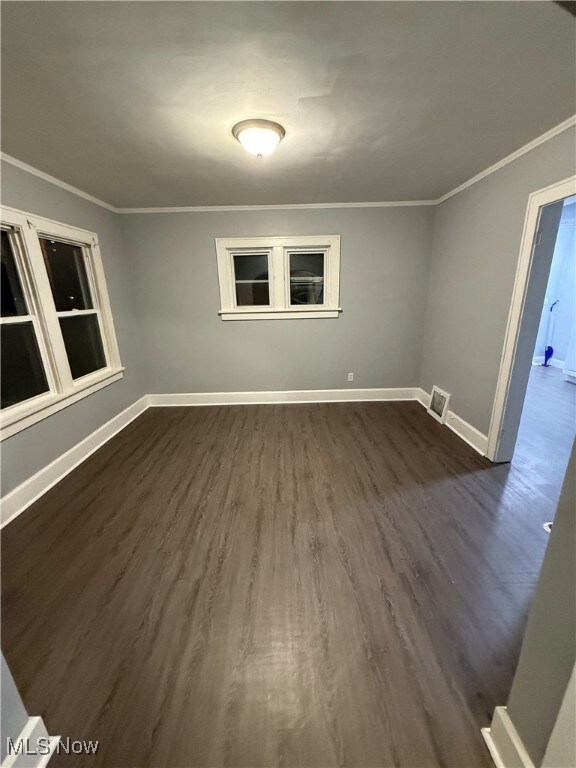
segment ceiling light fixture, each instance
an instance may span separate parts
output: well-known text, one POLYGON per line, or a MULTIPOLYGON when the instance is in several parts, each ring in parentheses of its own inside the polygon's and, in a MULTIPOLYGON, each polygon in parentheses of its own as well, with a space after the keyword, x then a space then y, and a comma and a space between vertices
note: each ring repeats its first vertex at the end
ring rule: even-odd
POLYGON ((232 132, 234 136, 249 153, 259 158, 271 154, 279 143, 285 137, 285 129, 279 124, 271 121, 260 119, 250 119, 238 123, 233 127, 232 132))

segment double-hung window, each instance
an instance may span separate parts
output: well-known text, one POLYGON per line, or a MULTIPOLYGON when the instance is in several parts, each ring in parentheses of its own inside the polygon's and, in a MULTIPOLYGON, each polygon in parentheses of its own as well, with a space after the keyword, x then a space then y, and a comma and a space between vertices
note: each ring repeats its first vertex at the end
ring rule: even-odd
POLYGON ((216 238, 216 246, 221 304, 220 316, 225 320, 281 319, 337 317, 341 310, 339 305, 340 237, 336 236, 311 236, 307 237, 237 238, 216 238))
POLYGON ((4 207, 0 226, 1 244, 1 319, 0 323, 1 373, 1 405, 0 418, 3 439, 122 377, 122 371, 96 234, 4 207))

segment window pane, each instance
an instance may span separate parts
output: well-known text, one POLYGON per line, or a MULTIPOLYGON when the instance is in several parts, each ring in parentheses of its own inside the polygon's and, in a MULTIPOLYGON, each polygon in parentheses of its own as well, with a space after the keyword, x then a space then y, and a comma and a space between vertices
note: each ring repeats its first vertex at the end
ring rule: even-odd
POLYGON ((324 253, 292 253, 290 257, 290 301, 292 305, 303 304, 322 304, 324 300, 323 296, 324 282, 324 253))
POLYGON ((324 253, 292 253, 290 256, 290 274, 291 278, 297 272, 304 271, 318 277, 324 277, 324 253))
POLYGON ((4 317, 23 315, 27 315, 27 309, 17 269, 11 242, 7 231, 1 230, 1 275, 0 279, 1 287, 1 315, 4 317))
POLYGON ((247 282, 243 283, 236 283, 236 296, 237 306, 265 306, 269 305, 269 286, 268 282, 247 282))
POLYGON ((59 320, 73 379, 79 378, 92 372, 105 367, 106 363, 97 316, 92 314, 79 316, 61 317, 59 320))
POLYGON ((234 257, 235 280, 268 280, 268 258, 267 254, 236 254, 234 257))
POLYGON ((76 309, 91 309, 93 306, 85 266, 82 247, 52 240, 40 238, 40 242, 56 308, 57 311, 68 311, 76 309))
POLYGON ((1 325, 1 407, 5 408, 33 397, 49 390, 48 385, 33 326, 31 322, 1 325))

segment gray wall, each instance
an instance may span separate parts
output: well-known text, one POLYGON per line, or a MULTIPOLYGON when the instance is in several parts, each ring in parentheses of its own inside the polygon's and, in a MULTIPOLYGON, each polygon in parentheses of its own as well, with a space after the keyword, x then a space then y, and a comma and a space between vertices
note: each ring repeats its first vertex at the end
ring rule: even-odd
POLYGON ((7 163, 2 163, 2 199, 4 205, 94 231, 98 233, 122 362, 126 369, 123 379, 89 396, 7 439, 2 442, 2 495, 6 493, 55 459, 136 400, 143 394, 140 375, 138 369, 139 357, 137 345, 140 337, 135 334, 135 317, 132 296, 132 276, 125 256, 119 216, 7 163))
POLYGON ((295 210, 122 215, 127 250, 132 261, 139 312, 139 328, 145 339, 145 387, 149 393, 312 389, 417 386, 418 380, 433 211, 432 207, 395 207, 391 208, 295 210), (341 271, 340 298, 343 311, 339 319, 222 321, 218 314, 220 306, 214 237, 316 234, 341 234, 341 271), (349 370, 355 373, 354 383, 346 382, 349 370))
POLYGON ((535 190, 575 173, 575 133, 572 128, 437 207, 405 207, 117 215, 4 162, 2 168, 4 204, 98 232, 100 239, 122 360, 127 369, 123 379, 2 442, 2 494, 15 487, 146 393, 423 386, 428 391, 434 383, 453 393, 452 409, 484 433, 488 430, 528 195, 535 190), (224 322, 218 317, 219 299, 214 237, 281 235, 338 234, 342 235, 341 304, 344 311, 338 319, 224 322), (354 383, 347 383, 347 371, 355 371, 354 383))
POLYGON ((3 761, 7 753, 7 739, 10 738, 15 741, 28 721, 28 715, 15 684, 10 671, 6 662, 2 654, 1 658, 0 679, 1 699, 0 714, 1 712, 0 723, 0 761, 3 761))
POLYGON ((420 384, 428 392, 434 383, 452 393, 451 409, 486 435, 490 421, 528 198, 530 193, 568 177, 576 172, 576 139, 574 129, 570 129, 436 207, 420 384))
POLYGON ((540 764, 557 717, 576 659, 576 447, 572 453, 538 584, 530 612, 519 661, 508 703, 508 713, 534 763, 540 764))
POLYGON ((576 762, 576 665, 573 670, 545 753, 543 763, 543 768, 574 768, 576 762))

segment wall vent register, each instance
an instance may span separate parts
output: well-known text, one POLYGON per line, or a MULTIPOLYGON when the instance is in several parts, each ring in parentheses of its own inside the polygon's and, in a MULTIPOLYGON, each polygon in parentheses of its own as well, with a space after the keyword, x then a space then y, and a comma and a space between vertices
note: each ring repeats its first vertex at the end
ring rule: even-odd
POLYGON ((428 409, 428 413, 441 423, 445 423, 447 415, 449 403, 451 395, 443 390, 436 386, 433 386, 431 394, 430 404, 428 409))
POLYGON ((306 237, 216 239, 216 248, 221 304, 220 314, 223 320, 290 319, 338 317, 339 311, 340 236, 306 237))

